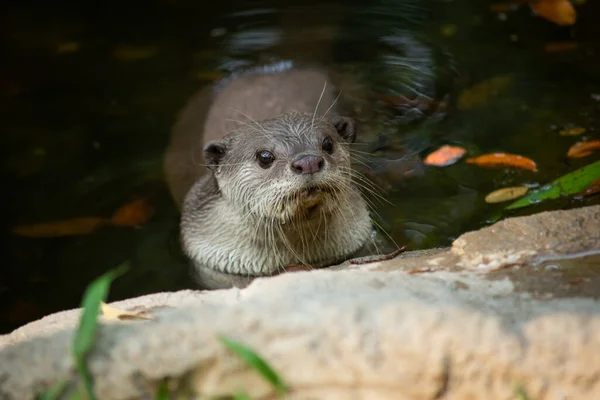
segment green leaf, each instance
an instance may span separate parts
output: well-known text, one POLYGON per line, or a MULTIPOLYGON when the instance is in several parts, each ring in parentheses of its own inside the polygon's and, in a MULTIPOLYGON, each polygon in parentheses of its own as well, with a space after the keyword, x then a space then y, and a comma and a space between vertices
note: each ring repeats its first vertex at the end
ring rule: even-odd
POLYGON ((162 382, 159 386, 157 391, 156 393, 155 400, 168 400, 169 396, 169 391, 167 382, 162 382))
POLYGON ((106 273, 95 280, 87 287, 83 297, 82 304, 83 311, 80 319, 79 326, 72 345, 72 350, 76 367, 82 378, 85 390, 90 400, 96 399, 92 389, 92 379, 87 367, 86 360, 88 354, 94 345, 98 326, 97 317, 99 313, 101 305, 106 299, 110 285, 114 280, 125 273, 128 268, 127 263, 122 265, 106 273))
POLYGON ((515 390, 514 390, 519 400, 530 400, 524 388, 519 384, 517 386, 516 384, 515 390))
POLYGON ((233 396, 233 400, 252 400, 252 398, 250 396, 243 392, 238 392, 233 396))
POLYGON ((266 380, 272 384, 276 391, 283 393, 287 391, 287 386, 280 376, 276 373, 268 363, 251 349, 244 345, 224 335, 218 335, 219 340, 228 348, 235 353, 251 367, 263 376, 266 380))
POLYGON ((568 195, 578 193, 600 177, 600 161, 591 164, 567 174, 547 185, 537 190, 533 191, 529 194, 512 203, 505 208, 507 210, 521 208, 549 199, 556 199, 563 195, 568 195))
POLYGON ((68 383, 67 381, 61 381, 53 386, 47 391, 43 393, 36 397, 36 400, 54 400, 58 398, 62 394, 66 387, 68 383))

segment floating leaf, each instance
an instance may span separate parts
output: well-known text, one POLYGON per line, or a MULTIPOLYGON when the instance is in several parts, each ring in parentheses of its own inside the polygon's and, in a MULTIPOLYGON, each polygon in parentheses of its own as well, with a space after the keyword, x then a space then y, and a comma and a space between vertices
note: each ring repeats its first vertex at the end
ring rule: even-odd
POLYGON ((425 165, 440 166, 447 166, 453 164, 465 154, 466 150, 460 147, 447 145, 444 145, 427 156, 424 161, 425 165))
POLYGON ((581 127, 570 127, 559 131, 559 135, 564 136, 577 136, 583 134, 586 130, 585 128, 581 127))
POLYGON ((581 191, 600 177, 600 161, 591 164, 565 175, 549 184, 544 186, 539 189, 532 192, 506 207, 506 209, 515 209, 524 207, 549 199, 556 199, 563 195, 569 195, 577 193, 581 191))
POLYGON ((508 87, 513 82, 513 75, 501 75, 479 83, 464 91, 459 96, 457 102, 458 108, 464 110, 473 108, 481 105, 487 101, 491 97, 495 95, 500 91, 508 87))
POLYGON ((524 195, 528 192, 529 188, 525 186, 517 186, 515 187, 510 187, 499 189, 488 194, 485 198, 485 202, 490 203, 498 203, 515 199, 524 195))
POLYGON ((219 340, 228 348, 239 356, 249 366, 261 374, 278 392, 283 393, 287 391, 287 385, 282 379, 265 360, 248 347, 224 335, 218 335, 219 340))
POLYGON ((578 42, 572 41, 563 41, 559 42, 551 42, 544 45, 544 50, 548 53, 561 53, 576 50, 580 46, 578 42))
POLYGON ((116 226, 129 227, 138 226, 146 222, 151 218, 155 211, 154 208, 146 198, 139 198, 130 203, 123 206, 118 209, 111 218, 111 222, 116 226))
POLYGON ((537 169, 535 162, 532 160, 523 156, 505 153, 494 153, 490 154, 487 154, 465 160, 468 164, 475 164, 482 167, 490 168, 509 167, 513 167, 528 170, 535 172, 537 169))
POLYGON ((95 396, 93 392, 91 375, 88 370, 86 362, 87 356, 94 346, 98 324, 97 318, 101 305, 106 299, 110 285, 113 281, 126 272, 129 267, 125 264, 113 270, 109 271, 95 280, 87 287, 82 300, 82 308, 83 308, 78 327, 72 346, 72 350, 76 367, 82 378, 85 390, 90 400, 95 400, 95 396))
POLYGON ((144 320, 151 320, 154 318, 147 316, 143 315, 143 312, 131 312, 118 309, 110 306, 103 302, 102 301, 101 306, 102 315, 108 319, 113 320, 141 319, 144 320))
POLYGON ((94 217, 83 217, 60 221, 55 221, 44 223, 18 226, 13 228, 12 232, 20 236, 40 238, 57 237, 69 236, 87 234, 92 232, 109 222, 106 219, 94 217))
POLYGON ((572 25, 576 22, 576 12, 573 6, 569 0, 539 0, 531 3, 530 6, 536 14, 545 19, 556 24, 565 26, 572 25))
POLYGON ((590 140, 579 142, 575 144, 568 150, 567 157, 572 158, 581 158, 587 156, 591 154, 595 151, 600 149, 600 139, 594 139, 590 140))
POLYGON ((591 196, 600 193, 600 178, 599 178, 586 187, 581 191, 579 192, 574 195, 576 197, 582 197, 591 196))
POLYGON ((136 46, 122 45, 115 48, 114 55, 117 59, 125 61, 134 61, 151 58, 158 53, 158 48, 154 46, 136 46))

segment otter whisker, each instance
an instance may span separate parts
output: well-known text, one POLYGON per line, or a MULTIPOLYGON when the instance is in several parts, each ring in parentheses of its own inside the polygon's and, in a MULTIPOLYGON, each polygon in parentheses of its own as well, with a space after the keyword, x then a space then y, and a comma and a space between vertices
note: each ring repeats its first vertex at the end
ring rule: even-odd
POLYGON ((342 93, 342 92, 341 88, 338 94, 332 103, 319 120, 319 123, 323 122, 322 121, 330 110, 331 110, 340 97, 342 93))
POLYGON ((343 172, 346 173, 351 177, 353 182, 360 188, 373 196, 381 203, 386 203, 395 207, 396 205, 383 196, 380 192, 383 192, 383 189, 371 182, 366 177, 362 176, 352 169, 347 169, 349 170, 343 172))
POLYGON ((314 111, 313 114, 311 122, 311 132, 313 131, 314 127, 314 121, 318 108, 323 96, 327 85, 327 81, 325 81, 324 84, 322 91, 320 95, 314 111))
POLYGON ((264 127, 257 122, 257 121, 247 114, 239 110, 232 108, 234 107, 228 107, 232 110, 241 114, 247 118, 252 122, 258 127, 268 136, 269 134, 264 127))

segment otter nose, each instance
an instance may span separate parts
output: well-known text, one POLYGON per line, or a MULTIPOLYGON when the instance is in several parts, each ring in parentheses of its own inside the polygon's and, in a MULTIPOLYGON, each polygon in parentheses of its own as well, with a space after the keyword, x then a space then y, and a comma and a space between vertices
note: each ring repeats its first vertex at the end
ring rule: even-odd
POLYGON ((294 172, 300 174, 312 174, 318 172, 322 170, 324 166, 324 161, 323 157, 315 155, 301 155, 296 159, 292 162, 291 167, 294 172))

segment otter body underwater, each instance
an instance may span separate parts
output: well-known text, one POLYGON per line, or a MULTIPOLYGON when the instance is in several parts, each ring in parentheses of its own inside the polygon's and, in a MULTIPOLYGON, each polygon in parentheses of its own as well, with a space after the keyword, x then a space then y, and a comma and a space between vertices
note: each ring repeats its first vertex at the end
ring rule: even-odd
POLYGON ((333 265, 363 253, 372 241, 372 226, 367 205, 352 172, 349 146, 356 138, 355 124, 351 119, 335 114, 335 91, 327 76, 321 71, 309 69, 292 69, 286 71, 250 73, 231 78, 215 88, 204 89, 191 100, 179 116, 174 128, 166 157, 166 173, 171 193, 182 209, 181 236, 184 252, 193 262, 200 284, 207 289, 247 285, 253 277, 273 275, 284 271, 291 265, 302 265, 317 268, 333 265))

